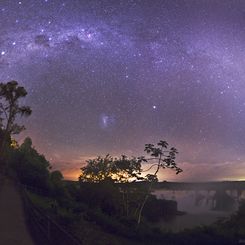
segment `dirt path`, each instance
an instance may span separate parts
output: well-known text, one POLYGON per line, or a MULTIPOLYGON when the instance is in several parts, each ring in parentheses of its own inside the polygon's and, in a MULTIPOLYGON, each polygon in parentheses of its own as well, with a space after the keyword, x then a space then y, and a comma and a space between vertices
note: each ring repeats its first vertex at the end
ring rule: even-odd
POLYGON ((33 242, 29 232, 25 223, 24 211, 20 195, 17 189, 12 181, 8 179, 0 180, 0 244, 7 245, 34 245, 34 242, 33 242))

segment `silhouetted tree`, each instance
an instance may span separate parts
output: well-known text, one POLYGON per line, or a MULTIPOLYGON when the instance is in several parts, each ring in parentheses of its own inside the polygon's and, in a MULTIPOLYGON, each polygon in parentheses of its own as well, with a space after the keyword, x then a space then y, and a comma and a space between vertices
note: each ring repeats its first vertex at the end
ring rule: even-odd
POLYGON ((139 204, 139 207, 137 223, 140 224, 143 209, 150 195, 152 190, 152 186, 154 182, 157 182, 157 175, 160 169, 170 168, 171 169, 175 170, 177 175, 183 171, 183 170, 177 166, 176 161, 175 163, 176 156, 178 152, 176 148, 172 147, 168 150, 168 143, 165 141, 161 140, 157 143, 157 147, 153 144, 146 144, 145 147, 144 151, 152 157, 145 159, 147 158, 141 157, 142 161, 146 162, 151 164, 150 168, 145 171, 148 171, 153 168, 156 167, 155 172, 152 174, 148 174, 147 173, 146 178, 150 183, 149 187, 144 198, 142 203, 139 204))
POLYGON ((49 187, 49 171, 51 167, 49 162, 46 160, 44 156, 38 153, 36 149, 32 146, 32 141, 29 137, 24 140, 24 141, 22 145, 17 149, 13 155, 12 160, 12 165, 16 171, 19 178, 22 183, 31 186, 47 190, 49 187))
POLYGON ((91 159, 87 161, 87 165, 81 168, 82 172, 78 179, 82 182, 89 182, 96 183, 108 180, 118 183, 123 183, 137 180, 141 179, 140 174, 141 176, 141 159, 137 158, 132 158, 130 159, 123 155, 119 158, 114 158, 108 154, 105 158, 99 157, 95 159, 91 159))
MULTIPOLYGON (((129 207, 132 207, 136 210, 132 213, 137 217, 137 223, 140 224, 143 209, 151 193, 153 183, 158 181, 157 175, 160 169, 169 168, 175 170, 177 174, 183 171, 176 164, 175 162, 177 151, 174 147, 168 149, 168 143, 165 141, 161 141, 155 146, 152 144, 145 144, 145 151, 152 157, 146 158, 145 156, 129 158, 123 155, 121 158, 114 158, 108 155, 104 158, 100 157, 87 161, 87 165, 81 168, 82 173, 79 178, 80 183, 88 182, 91 183, 101 183, 105 182, 110 183, 126 183, 138 181, 144 181, 149 182, 146 189, 137 193, 135 192, 135 188, 129 188, 129 185, 120 185, 120 193, 122 193, 123 212, 128 218, 129 214, 129 207), (147 163, 151 164, 150 168, 144 172, 142 169, 142 163, 147 163), (148 171, 156 166, 156 171, 152 174, 148 174, 144 177, 142 173, 148 171)), ((95 187, 99 189, 99 186, 95 187)))
POLYGON ((50 174, 50 178, 53 183, 57 183, 57 184, 61 182, 63 180, 63 176, 61 172, 58 170, 54 170, 56 171, 52 171, 50 174))
POLYGON ((114 173, 113 166, 113 158, 109 155, 105 155, 107 156, 103 158, 101 157, 100 156, 95 159, 90 159, 87 161, 87 165, 81 168, 82 173, 81 174, 79 177, 79 181, 82 182, 87 182, 96 183, 110 179, 112 179, 113 171, 114 173))
POLYGON ((12 134, 17 134, 26 128, 22 125, 15 123, 17 116, 29 116, 32 112, 29 106, 19 106, 19 100, 27 95, 27 92, 24 87, 18 86, 18 82, 14 81, 12 81, 5 83, 0 83, 0 139, 0 148, 1 156, 5 150, 5 146, 11 142, 10 138, 12 134))
POLYGON ((125 185, 120 187, 120 193, 118 187, 112 186, 116 183, 126 183, 142 179, 141 174, 141 160, 137 158, 128 158, 124 155, 119 158, 114 158, 107 154, 104 158, 100 157, 87 161, 87 165, 81 168, 82 172, 79 178, 80 185, 83 189, 82 191, 83 195, 87 198, 91 197, 94 203, 94 197, 97 201, 97 205, 100 202, 103 207, 102 209, 109 213, 109 209, 116 210, 116 206, 119 206, 118 201, 121 192, 122 196, 122 213, 128 216, 129 214, 129 188, 125 185), (92 183, 89 185, 84 183, 92 183), (85 189, 89 190, 91 191, 85 191, 85 189), (97 183, 100 183, 98 187, 97 183))

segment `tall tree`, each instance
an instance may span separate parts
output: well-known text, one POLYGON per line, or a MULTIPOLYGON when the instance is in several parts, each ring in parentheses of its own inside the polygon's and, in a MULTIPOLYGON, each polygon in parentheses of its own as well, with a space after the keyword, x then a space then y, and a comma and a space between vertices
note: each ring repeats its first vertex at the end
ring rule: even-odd
POLYGON ((175 163, 176 156, 178 152, 176 148, 172 147, 168 150, 168 143, 165 141, 161 140, 157 143, 157 147, 153 144, 146 144, 145 147, 144 151, 152 157, 148 158, 141 158, 146 162, 151 163, 151 164, 150 168, 145 171, 148 171, 153 168, 156 167, 155 172, 152 174, 148 174, 147 173, 146 178, 150 183, 149 187, 143 200, 139 205, 137 223, 140 224, 142 215, 143 208, 144 208, 147 201, 152 191, 152 189, 153 183, 158 181, 157 175, 161 168, 162 169, 169 168, 175 170, 177 175, 183 171, 183 170, 177 166, 176 161, 175 163))
POLYGON ((23 106, 19 105, 19 99, 26 97, 27 93, 26 89, 23 87, 18 85, 18 82, 14 81, 10 81, 6 83, 0 83, 0 136, 1 134, 0 143, 0 151, 2 156, 5 150, 7 143, 10 138, 12 134, 19 134, 25 127, 16 123, 16 118, 19 116, 29 116, 33 110, 28 106, 23 106))

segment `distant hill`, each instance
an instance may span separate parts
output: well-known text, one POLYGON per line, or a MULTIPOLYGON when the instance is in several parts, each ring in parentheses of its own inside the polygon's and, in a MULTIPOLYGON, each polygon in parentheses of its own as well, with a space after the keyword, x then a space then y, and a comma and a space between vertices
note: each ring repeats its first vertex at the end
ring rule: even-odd
POLYGON ((180 190, 216 190, 220 189, 233 190, 245 190, 245 181, 223 181, 203 182, 169 182, 163 181, 165 182, 159 182, 154 184, 154 189, 161 189, 180 190))

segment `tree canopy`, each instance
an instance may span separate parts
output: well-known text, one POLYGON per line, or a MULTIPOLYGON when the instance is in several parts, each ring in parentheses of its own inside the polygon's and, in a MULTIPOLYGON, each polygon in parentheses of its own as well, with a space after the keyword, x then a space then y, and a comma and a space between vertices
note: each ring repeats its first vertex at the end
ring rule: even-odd
POLYGON ((33 112, 29 106, 23 106, 19 105, 19 99, 26 97, 27 93, 26 89, 23 87, 18 85, 18 82, 14 81, 10 81, 6 83, 0 83, 0 149, 3 153, 6 143, 7 142, 12 143, 9 139, 12 134, 17 134, 26 128, 22 125, 19 125, 16 121, 17 117, 28 116, 33 112))
POLYGON ((47 189, 48 185, 49 177, 49 169, 51 168, 50 164, 45 158, 42 154, 38 153, 36 149, 34 148, 32 144, 32 140, 28 137, 27 137, 18 149, 17 149, 12 153, 12 157, 11 161, 13 166, 16 171, 20 181, 24 184, 44 189, 47 189))
POLYGON ((142 156, 129 158, 123 155, 119 158, 114 158, 109 155, 88 160, 86 165, 81 168, 82 173, 79 178, 81 189, 81 193, 85 200, 92 205, 95 199, 97 204, 101 206, 103 210, 113 210, 114 213, 119 208, 123 216, 127 218, 131 217, 137 220, 138 225, 141 221, 142 213, 148 199, 152 202, 157 202, 153 197, 151 193, 153 183, 158 182, 158 177, 157 176, 160 169, 171 168, 178 174, 183 170, 178 167, 175 161, 178 153, 177 149, 172 146, 169 150, 167 142, 160 140, 156 146, 152 144, 146 144, 144 151, 150 156, 148 157, 142 156), (142 181, 150 183, 149 185, 137 185, 137 189, 135 185, 121 185, 115 186, 114 183, 131 183, 138 181, 142 181), (143 171, 143 164, 145 163, 150 167, 143 171), (155 168, 152 174, 148 172, 155 168), (93 183, 98 185, 89 185, 89 183, 93 183), (109 190, 110 195, 107 194, 109 190))
POLYGON ((160 169, 169 168, 175 170, 177 174, 181 173, 182 169, 178 167, 175 161, 178 152, 176 148, 172 147, 168 150, 168 143, 162 140, 157 143, 156 147, 154 144, 146 144, 144 150, 150 157, 141 156, 139 157, 132 157, 130 158, 124 155, 119 158, 114 158, 108 154, 104 158, 99 156, 95 159, 89 159, 84 167, 81 168, 81 174, 79 180, 83 182, 89 182, 96 183, 108 180, 119 183, 131 182, 141 180, 152 182, 156 182, 158 180, 157 175, 160 169), (150 168, 146 170, 142 170, 142 163, 146 163, 150 164, 150 168), (148 171, 155 167, 156 168, 154 174, 142 174, 148 171))
POLYGON ((141 179, 141 159, 137 158, 129 158, 123 155, 119 158, 114 158, 108 154, 104 158, 98 157, 95 159, 91 159, 87 161, 87 165, 81 168, 82 173, 79 178, 80 181, 85 182, 91 182, 96 183, 104 181, 108 181, 125 183, 126 182, 133 181, 141 179))

